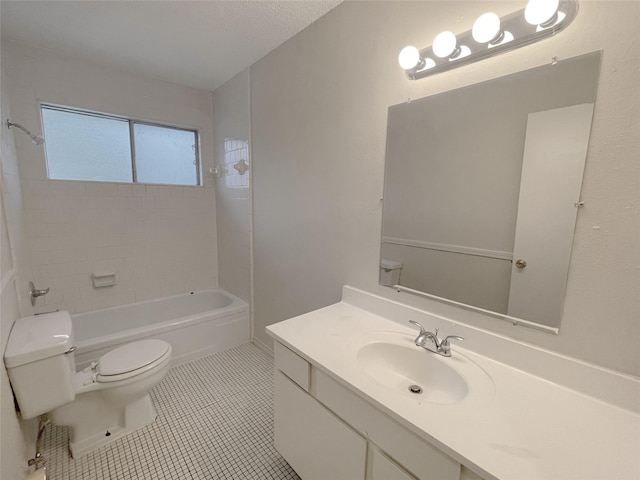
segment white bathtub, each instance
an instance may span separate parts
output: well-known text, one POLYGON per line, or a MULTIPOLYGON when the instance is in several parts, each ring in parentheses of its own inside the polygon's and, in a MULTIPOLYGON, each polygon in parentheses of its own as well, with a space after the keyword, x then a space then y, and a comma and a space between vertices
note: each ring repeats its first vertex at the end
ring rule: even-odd
POLYGON ((77 368, 82 369, 115 347, 144 338, 159 338, 167 341, 172 345, 173 353, 172 365, 186 362, 242 344, 250 341, 249 308, 247 303, 223 290, 217 289, 189 293, 121 306, 72 315, 75 339, 77 368))

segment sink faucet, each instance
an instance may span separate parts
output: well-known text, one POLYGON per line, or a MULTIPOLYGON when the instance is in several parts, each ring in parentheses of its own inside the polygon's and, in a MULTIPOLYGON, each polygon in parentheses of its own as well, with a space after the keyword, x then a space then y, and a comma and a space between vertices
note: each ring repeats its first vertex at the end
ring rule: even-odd
POLYGON ((438 329, 436 329, 434 333, 427 331, 417 321, 410 320, 409 323, 413 324, 420 328, 420 332, 415 340, 415 345, 421 347, 431 352, 447 357, 451 357, 450 339, 464 340, 463 337, 452 335, 448 336, 441 340, 438 336, 438 329))

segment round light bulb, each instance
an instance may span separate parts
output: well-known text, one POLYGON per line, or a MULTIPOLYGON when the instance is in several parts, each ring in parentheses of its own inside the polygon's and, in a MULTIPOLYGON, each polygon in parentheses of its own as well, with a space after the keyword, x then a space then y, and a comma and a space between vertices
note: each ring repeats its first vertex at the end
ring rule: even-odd
POLYGON ((475 41, 479 43, 490 43, 497 39, 501 34, 501 24, 500 19, 496 13, 489 12, 480 16, 475 22, 472 29, 472 35, 475 41))
POLYGON ((456 50, 457 42, 455 34, 449 31, 444 31, 437 35, 434 40, 432 47, 434 53, 437 57, 444 58, 450 57, 456 50))
POLYGON ((525 9, 524 15, 527 22, 532 25, 541 25, 546 23, 553 19, 559 7, 559 0, 529 0, 525 9))
POLYGON ((420 53, 418 49, 414 46, 405 46, 401 51, 398 57, 398 61, 400 65, 403 69, 408 70, 415 68, 420 62, 420 53))

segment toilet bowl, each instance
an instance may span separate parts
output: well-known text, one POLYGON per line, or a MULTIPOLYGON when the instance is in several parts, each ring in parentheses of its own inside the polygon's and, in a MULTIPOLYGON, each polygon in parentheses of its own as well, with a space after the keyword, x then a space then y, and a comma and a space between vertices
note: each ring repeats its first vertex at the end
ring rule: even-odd
POLYGON ((155 339, 136 341, 114 349, 80 372, 75 372, 75 364, 71 318, 67 312, 56 312, 51 314, 23 318, 16 321, 10 334, 5 353, 5 363, 23 418, 30 418, 48 412, 53 423, 69 427, 69 450, 74 458, 78 457, 153 422, 157 415, 148 392, 163 379, 169 369, 172 350, 167 342, 155 339))

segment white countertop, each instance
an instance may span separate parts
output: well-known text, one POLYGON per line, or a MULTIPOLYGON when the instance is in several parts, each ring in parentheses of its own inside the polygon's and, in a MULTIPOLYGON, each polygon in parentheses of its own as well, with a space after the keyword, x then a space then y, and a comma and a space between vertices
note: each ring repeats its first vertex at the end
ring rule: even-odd
POLYGON ((452 361, 457 355, 473 362, 486 372, 494 383, 495 392, 488 398, 469 397, 454 405, 420 403, 391 391, 363 373, 353 363, 353 339, 364 332, 391 331, 415 336, 416 330, 346 303, 342 302, 267 327, 269 334, 351 390, 370 401, 400 423, 487 480, 531 479, 586 480, 640 479, 640 415, 542 379, 475 353, 452 343, 452 361))

